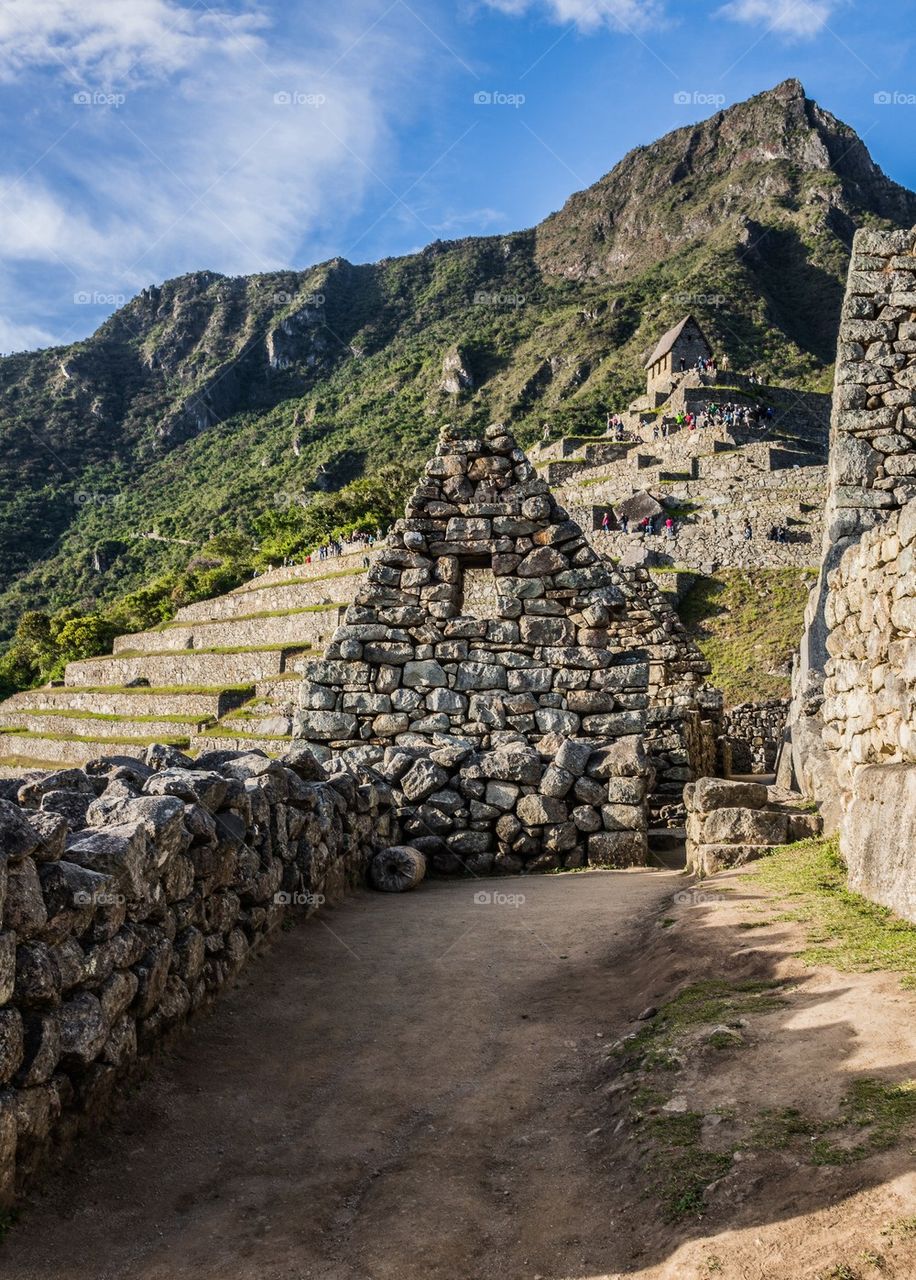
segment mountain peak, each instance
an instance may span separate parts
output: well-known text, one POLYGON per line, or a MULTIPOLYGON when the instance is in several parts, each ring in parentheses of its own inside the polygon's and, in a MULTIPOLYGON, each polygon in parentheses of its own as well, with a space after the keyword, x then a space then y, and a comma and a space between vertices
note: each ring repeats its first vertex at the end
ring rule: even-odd
POLYGON ((655 142, 631 151, 611 172, 587 190, 577 194, 538 228, 538 263, 544 271, 574 279, 603 278, 620 282, 703 243, 721 241, 751 223, 767 227, 797 221, 808 232, 811 221, 850 244, 852 229, 870 216, 906 227, 916 222, 916 196, 886 178, 855 131, 806 96, 801 80, 791 78, 769 90, 719 112, 707 120, 678 128, 655 142))
POLYGON ((782 82, 763 95, 773 97, 785 101, 798 100, 805 101, 807 97, 803 84, 798 78, 791 77, 782 82))

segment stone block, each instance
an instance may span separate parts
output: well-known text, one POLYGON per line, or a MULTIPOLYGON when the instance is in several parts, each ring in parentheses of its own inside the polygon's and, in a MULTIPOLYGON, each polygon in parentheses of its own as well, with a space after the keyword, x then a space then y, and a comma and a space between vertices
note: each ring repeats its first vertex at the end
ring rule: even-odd
POLYGON ((565 822, 568 816, 567 806, 562 800, 547 796, 535 794, 522 796, 516 807, 517 816, 524 825, 534 827, 565 822))
POLYGON ((646 865, 648 854, 647 835, 643 832, 624 831, 616 832, 603 831, 590 835, 588 839, 588 861, 591 866, 614 869, 646 865))

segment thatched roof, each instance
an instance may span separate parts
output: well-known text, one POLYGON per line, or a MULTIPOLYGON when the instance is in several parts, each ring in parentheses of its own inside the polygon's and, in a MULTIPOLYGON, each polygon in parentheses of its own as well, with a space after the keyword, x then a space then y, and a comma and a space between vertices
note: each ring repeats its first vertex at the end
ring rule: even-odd
POLYGON ((670 352, 688 324, 694 324, 707 343, 709 345, 700 327, 693 316, 689 315, 664 334, 644 367, 649 368, 670 352))

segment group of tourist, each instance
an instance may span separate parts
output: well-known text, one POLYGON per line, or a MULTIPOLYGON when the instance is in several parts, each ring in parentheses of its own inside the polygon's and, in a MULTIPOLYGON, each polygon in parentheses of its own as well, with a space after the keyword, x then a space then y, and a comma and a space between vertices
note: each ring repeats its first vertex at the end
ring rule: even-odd
POLYGON ((667 439, 672 433, 682 430, 700 430, 710 427, 723 427, 728 430, 735 429, 763 430, 773 421, 774 411, 770 406, 740 404, 735 401, 723 404, 711 403, 702 412, 695 414, 688 411, 680 411, 676 414, 665 416, 653 426, 652 440, 667 439))
POLYGON ((606 421, 606 434, 616 441, 623 441, 628 438, 628 434, 625 430, 623 421, 619 414, 615 414, 608 413, 606 421))
MULTIPOLYGON (((645 517, 634 525, 632 532, 650 536, 654 536, 663 531, 666 537, 675 538, 677 530, 675 520, 669 514, 660 525, 661 517, 645 517)), ((608 534, 612 531, 611 514, 608 510, 602 515, 601 532, 608 534)), ((623 516, 619 518, 619 531, 627 535, 631 532, 630 523, 627 517, 623 516)))
MULTIPOLYGON (((310 564, 314 561, 321 561, 338 557, 351 551, 357 547, 362 546, 369 549, 384 538, 383 531, 379 528, 374 532, 356 531, 338 539, 328 541, 306 556, 304 563, 310 564)), ((367 553, 363 558, 364 567, 368 567, 370 558, 367 553)))
MULTIPOLYGON (((779 543, 788 543, 790 540, 788 528, 780 525, 771 527, 767 535, 768 541, 779 543)), ((752 524, 748 521, 744 525, 743 536, 745 541, 751 541, 754 535, 752 524)))

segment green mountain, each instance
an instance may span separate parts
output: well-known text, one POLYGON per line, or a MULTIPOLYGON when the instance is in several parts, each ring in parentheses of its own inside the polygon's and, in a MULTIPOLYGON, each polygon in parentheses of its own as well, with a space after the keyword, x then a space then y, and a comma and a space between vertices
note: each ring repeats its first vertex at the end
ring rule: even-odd
MULTIPOLYGON (((812 390, 827 387, 851 238, 856 227, 916 224, 916 196, 882 174, 855 133, 807 98, 796 80, 630 153, 608 175, 533 230, 433 244, 418 254, 357 266, 339 258, 304 271, 234 278, 202 271, 144 290, 82 343, 0 359, 0 637, 8 637, 24 609, 86 613, 155 577, 182 567, 215 534, 235 533, 233 554, 253 563, 297 553, 329 531, 389 519, 445 418, 477 424, 502 417, 522 440, 531 440, 548 421, 554 431, 599 429, 605 408, 624 405, 643 385, 642 364, 660 332, 691 310, 734 367, 755 367, 770 380, 812 390)), ((205 550, 191 565, 220 590, 220 556, 205 550)))

